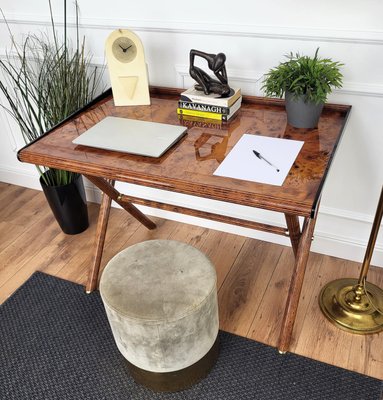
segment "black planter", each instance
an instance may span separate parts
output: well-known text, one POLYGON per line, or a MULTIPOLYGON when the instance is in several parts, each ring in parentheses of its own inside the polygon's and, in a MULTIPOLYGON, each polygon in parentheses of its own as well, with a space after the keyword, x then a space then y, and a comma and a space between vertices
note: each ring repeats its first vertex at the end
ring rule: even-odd
POLYGON ((287 120, 289 124, 295 127, 300 128, 316 128, 323 108, 323 103, 318 104, 311 102, 306 101, 303 96, 296 98, 294 98, 293 94, 289 92, 285 92, 285 104, 287 115, 287 120))
POLYGON ((89 225, 87 205, 84 186, 81 174, 79 174, 73 182, 69 184, 61 186, 47 186, 44 182, 42 177, 40 177, 40 183, 52 211, 63 232, 71 235, 80 233, 87 229, 89 225))

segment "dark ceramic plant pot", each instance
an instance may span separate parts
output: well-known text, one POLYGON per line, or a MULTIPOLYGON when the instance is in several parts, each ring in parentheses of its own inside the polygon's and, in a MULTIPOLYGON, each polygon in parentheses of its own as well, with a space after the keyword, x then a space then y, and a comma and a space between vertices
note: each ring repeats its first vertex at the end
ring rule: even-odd
POLYGON ((312 102, 305 101, 304 96, 294 98, 293 94, 289 92, 285 92, 285 104, 287 115, 287 120, 289 124, 297 128, 316 128, 324 105, 324 103, 317 104, 312 102))
POLYGON ((61 186, 47 186, 41 176, 40 179, 40 183, 52 211, 59 225, 64 233, 72 235, 80 233, 87 229, 89 225, 87 206, 85 191, 82 176, 79 174, 72 183, 61 186))

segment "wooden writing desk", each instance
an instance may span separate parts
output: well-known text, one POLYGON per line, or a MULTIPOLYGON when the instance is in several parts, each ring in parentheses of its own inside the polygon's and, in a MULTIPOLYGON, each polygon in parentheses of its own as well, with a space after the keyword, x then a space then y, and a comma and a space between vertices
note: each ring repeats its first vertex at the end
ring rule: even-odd
POLYGON ((278 347, 282 353, 288 350, 302 286, 321 194, 324 183, 351 108, 343 105, 326 105, 320 120, 318 129, 311 130, 297 129, 287 126, 283 101, 251 97, 244 97, 243 104, 238 116, 227 125, 221 126, 214 121, 192 120, 179 121, 176 111, 180 90, 160 88, 151 88, 151 106, 115 107, 110 90, 37 140, 19 151, 18 156, 21 161, 81 173, 104 192, 100 210, 93 263, 90 267, 86 289, 89 293, 97 287, 99 266, 101 259, 111 201, 115 201, 151 230, 156 225, 131 203, 146 205, 287 236, 290 237, 295 257, 295 264, 284 314, 278 347), (72 140, 105 117, 109 115, 172 124, 185 124, 189 126, 187 135, 159 159, 144 157, 74 145, 72 140), (212 173, 244 133, 301 140, 305 143, 282 187, 216 176, 212 173), (119 193, 114 187, 115 180, 243 205, 279 212, 285 215, 286 227, 274 226, 138 198, 119 193), (298 216, 304 217, 301 228, 298 216))

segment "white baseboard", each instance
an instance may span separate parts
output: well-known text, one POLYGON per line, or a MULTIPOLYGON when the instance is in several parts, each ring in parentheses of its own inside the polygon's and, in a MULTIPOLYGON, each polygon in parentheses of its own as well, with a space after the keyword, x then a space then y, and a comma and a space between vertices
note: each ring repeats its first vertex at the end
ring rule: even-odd
POLYGON ((3 182, 16 185, 38 190, 41 190, 41 187, 39 183, 38 173, 32 169, 28 168, 25 166, 20 166, 20 168, 13 168, 7 167, 3 165, 0 165, 0 181, 3 182))
MULTIPOLYGON (((347 211, 327 208, 323 204, 319 215, 312 246, 312 251, 362 263, 366 248, 372 221, 372 216, 358 214, 347 211)), ((175 203, 182 207, 199 208, 212 212, 219 212, 241 218, 247 218, 266 223, 284 225, 284 219, 278 214, 220 202, 214 202, 210 200, 179 194, 122 183, 117 183, 117 189, 124 193, 157 201, 175 203)), ((289 240, 285 237, 268 233, 185 215, 144 206, 136 206, 148 215, 154 216, 217 230, 288 246, 290 245, 289 240)), ((41 190, 38 180, 38 175, 33 171, 27 171, 22 168, 12 169, 0 166, 0 181, 35 189, 41 190)), ((383 247, 382 242, 378 240, 375 247, 371 265, 383 267, 383 247)), ((100 191, 87 181, 85 181, 86 192, 88 201, 100 202, 101 196, 100 191)), ((116 203, 112 203, 114 207, 119 207, 116 203)))

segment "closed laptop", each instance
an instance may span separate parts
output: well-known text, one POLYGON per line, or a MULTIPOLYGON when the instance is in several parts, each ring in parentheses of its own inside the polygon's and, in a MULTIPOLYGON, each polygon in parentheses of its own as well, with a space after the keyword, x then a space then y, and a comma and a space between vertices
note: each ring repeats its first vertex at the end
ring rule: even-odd
POLYGON ((73 142, 75 144, 110 150, 151 157, 159 157, 182 137, 186 133, 187 128, 183 126, 174 125, 109 116, 105 118, 76 138, 73 142))

